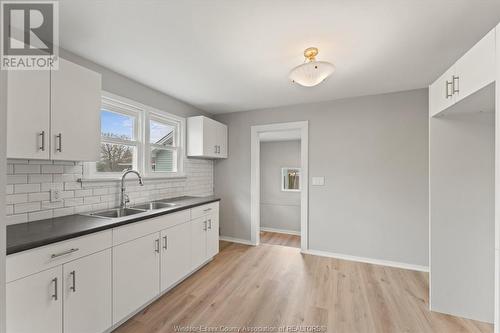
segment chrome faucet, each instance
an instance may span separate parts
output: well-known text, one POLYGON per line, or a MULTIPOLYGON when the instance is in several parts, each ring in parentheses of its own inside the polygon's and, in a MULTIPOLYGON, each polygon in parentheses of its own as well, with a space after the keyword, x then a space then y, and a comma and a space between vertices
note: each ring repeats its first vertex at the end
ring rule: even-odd
POLYGON ((139 183, 142 187, 144 185, 143 180, 141 176, 138 171, 132 170, 127 170, 122 174, 121 181, 121 191, 120 204, 120 208, 125 208, 127 203, 131 201, 130 200, 128 196, 125 192, 125 188, 124 181, 126 176, 130 173, 136 174, 138 178, 139 182, 139 183))

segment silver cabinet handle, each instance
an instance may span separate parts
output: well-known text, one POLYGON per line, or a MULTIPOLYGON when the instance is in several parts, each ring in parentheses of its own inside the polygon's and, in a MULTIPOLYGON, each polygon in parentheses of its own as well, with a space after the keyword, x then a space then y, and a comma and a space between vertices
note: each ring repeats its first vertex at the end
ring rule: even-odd
POLYGON ((204 223, 204 227, 203 230, 206 231, 207 231, 207 221, 202 222, 204 223))
POLYGON ((458 93, 460 92, 459 87, 459 80, 460 80, 459 76, 455 76, 455 74, 452 78, 452 82, 453 82, 452 86, 453 88, 452 92, 453 94, 458 93))
POLYGON ((214 153, 217 153, 217 145, 214 145, 214 153))
POLYGON ((58 299, 58 279, 57 277, 53 279, 52 280, 53 284, 54 282, 54 292, 51 297, 53 297, 51 298, 57 301, 58 299))
POLYGON ((159 243, 160 241, 161 240, 157 239, 155 241, 155 252, 158 253, 160 252, 160 245, 159 243))
POLYGON ((218 146, 218 150, 217 153, 220 154, 220 146, 218 144, 217 148, 218 146))
POLYGON ((452 86, 453 82, 451 81, 446 81, 446 99, 447 99, 451 97, 452 97, 453 93, 452 91, 450 94, 450 86, 452 86))
POLYGON ((56 151, 61 152, 62 152, 62 133, 59 133, 56 137, 58 141, 58 148, 57 146, 56 151))
POLYGON ((52 259, 66 255, 70 254, 79 250, 78 248, 71 248, 71 249, 64 251, 60 253, 54 254, 51 255, 51 259, 52 259))
POLYGON ((211 230, 212 228, 212 222, 210 218, 208 221, 208 226, 209 224, 208 229, 211 230))
POLYGON ((41 137, 41 147, 40 145, 39 150, 44 151, 45 151, 45 131, 40 131, 42 132, 38 135, 41 137))
POLYGON ((168 248, 168 243, 167 236, 164 236, 163 238, 164 242, 163 245, 163 249, 167 250, 168 248))
POLYGON ((202 210, 205 212, 211 211, 211 208, 207 208, 207 209, 202 210))
POLYGON ((70 272, 70 274, 72 277, 72 286, 70 288, 71 291, 76 292, 76 274, 75 270, 74 270, 70 272))

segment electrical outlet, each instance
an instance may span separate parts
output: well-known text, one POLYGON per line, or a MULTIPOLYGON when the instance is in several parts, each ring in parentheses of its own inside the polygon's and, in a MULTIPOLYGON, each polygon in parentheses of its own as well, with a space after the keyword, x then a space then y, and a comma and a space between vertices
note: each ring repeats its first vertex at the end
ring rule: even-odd
POLYGON ((312 177, 312 186, 324 186, 325 184, 325 177, 320 176, 318 177, 312 177))
POLYGON ((53 189, 51 190, 50 191, 50 201, 53 202, 58 202, 62 201, 60 190, 53 189))

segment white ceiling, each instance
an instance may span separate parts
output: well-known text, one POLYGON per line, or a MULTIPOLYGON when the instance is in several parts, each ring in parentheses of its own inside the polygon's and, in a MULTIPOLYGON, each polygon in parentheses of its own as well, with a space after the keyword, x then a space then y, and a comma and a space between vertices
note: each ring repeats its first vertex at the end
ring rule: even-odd
POLYGON ((383 93, 425 87, 500 21, 500 0, 338 0, 190 0, 174 1, 146 0, 60 0, 60 34, 62 47, 158 90, 212 113, 230 112, 302 103, 322 101, 354 96, 383 93), (289 70, 303 61, 302 52, 309 45, 320 48, 318 59, 333 62, 337 68, 333 76, 317 87, 307 88, 295 85, 287 80, 289 70))

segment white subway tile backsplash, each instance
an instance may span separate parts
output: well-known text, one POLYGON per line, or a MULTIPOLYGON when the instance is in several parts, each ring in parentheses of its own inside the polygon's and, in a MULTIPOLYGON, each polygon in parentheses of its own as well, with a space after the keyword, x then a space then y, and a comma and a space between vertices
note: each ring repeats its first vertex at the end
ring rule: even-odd
POLYGON ((35 174, 40 173, 40 165, 36 164, 18 164, 14 165, 14 173, 17 174, 35 174))
POLYGON ((28 222, 28 214, 24 213, 25 214, 18 214, 14 215, 6 216, 6 224, 8 225, 21 223, 28 222))
POLYGON ((39 202, 31 202, 29 203, 19 203, 14 205, 14 213, 17 214, 25 213, 30 212, 37 211, 41 209, 41 203, 39 202))
POLYGON ((32 221, 44 219, 48 219, 53 217, 53 210, 43 210, 41 211, 40 211, 28 213, 28 221, 32 221))
POLYGON ((41 187, 40 184, 15 184, 14 187, 14 193, 22 193, 39 192, 41 187))
POLYGON ((53 209, 60 208, 64 206, 64 202, 62 200, 60 201, 55 202, 47 201, 42 201, 41 204, 41 209, 45 210, 46 209, 53 209))
MULTIPOLYGON (((81 183, 76 180, 83 177, 83 167, 81 162, 62 161, 8 160, 7 171, 10 182, 6 187, 7 194, 12 196, 7 198, 8 224, 19 223, 78 213, 101 210, 119 206, 119 182, 113 181, 86 182, 81 183), (55 202, 50 202, 50 190, 60 190, 61 201, 55 202)), ((164 179, 145 179, 145 186, 139 186, 136 179, 130 179, 126 181, 126 192, 129 196, 132 204, 153 200, 188 195, 213 195, 213 162, 209 160, 194 160, 186 159, 185 164, 186 178, 164 179)))
POLYGON ((80 190, 75 190, 74 192, 74 196, 76 197, 80 197, 91 196, 92 194, 92 189, 82 189, 80 190))
POLYGON ((49 200, 50 198, 50 193, 48 192, 38 192, 36 193, 32 193, 28 194, 28 201, 31 202, 38 201, 42 201, 49 200))
POLYGON ((62 174, 64 171, 64 166, 60 165, 42 165, 41 168, 41 173, 46 174, 62 174))
POLYGON ((27 175, 7 175, 7 184, 26 184, 28 179, 27 175))
POLYGON ((103 195, 108 194, 108 189, 106 188, 97 188, 93 190, 93 195, 103 195))
POLYGON ((53 181, 52 174, 30 174, 28 177, 28 182, 31 183, 49 183, 53 181))
POLYGON ((12 194, 6 196, 6 203, 9 204, 25 203, 28 202, 28 195, 26 194, 12 194))
POLYGON ((62 208, 54 209, 53 212, 53 217, 57 217, 62 216, 74 214, 74 207, 68 207, 66 208, 62 208))

